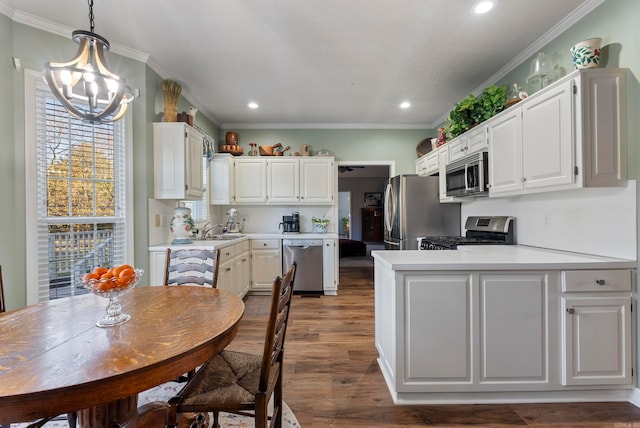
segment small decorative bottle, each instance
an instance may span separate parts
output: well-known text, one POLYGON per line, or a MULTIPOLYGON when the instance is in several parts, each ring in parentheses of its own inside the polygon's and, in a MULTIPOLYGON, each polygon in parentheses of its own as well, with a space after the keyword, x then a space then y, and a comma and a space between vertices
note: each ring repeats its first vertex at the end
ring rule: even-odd
POLYGON ((173 217, 170 224, 170 229, 174 236, 172 244, 189 244, 192 242, 190 238, 194 227, 194 222, 191 216, 191 209, 187 207, 181 206, 175 208, 173 217))

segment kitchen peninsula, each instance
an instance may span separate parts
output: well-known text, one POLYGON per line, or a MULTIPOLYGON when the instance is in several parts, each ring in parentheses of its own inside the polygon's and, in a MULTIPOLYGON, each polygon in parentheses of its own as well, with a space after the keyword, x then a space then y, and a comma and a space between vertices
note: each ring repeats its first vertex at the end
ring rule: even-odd
POLYGON ((582 401, 628 401, 633 386, 631 312, 632 274, 636 261, 517 245, 467 245, 451 251, 374 251, 375 269, 375 342, 379 355, 378 362, 394 402, 400 404, 582 401))

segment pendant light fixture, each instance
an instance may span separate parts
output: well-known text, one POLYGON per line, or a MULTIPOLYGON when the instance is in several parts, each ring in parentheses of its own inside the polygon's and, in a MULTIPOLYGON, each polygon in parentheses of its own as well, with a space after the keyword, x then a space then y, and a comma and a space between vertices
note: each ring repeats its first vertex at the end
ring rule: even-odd
POLYGON ((71 114, 87 122, 103 123, 116 121, 123 117, 126 112, 128 105, 135 97, 134 93, 126 84, 125 79, 108 70, 104 56, 104 51, 110 48, 109 41, 94 32, 93 0, 88 0, 89 9, 90 31, 79 30, 73 31, 72 38, 79 46, 76 56, 71 61, 61 63, 51 62, 46 63, 43 75, 44 79, 55 96, 71 114))

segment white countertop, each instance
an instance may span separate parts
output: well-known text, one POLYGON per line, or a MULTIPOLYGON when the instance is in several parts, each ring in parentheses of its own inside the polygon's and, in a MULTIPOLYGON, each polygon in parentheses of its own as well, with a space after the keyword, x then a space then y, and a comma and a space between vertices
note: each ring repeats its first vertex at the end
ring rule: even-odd
POLYGON ((396 271, 415 270, 419 271, 482 270, 531 270, 588 269, 637 268, 637 260, 622 259, 518 245, 462 245, 457 250, 427 251, 410 250, 406 251, 372 251, 375 262, 396 271))
POLYGON ((190 248, 197 249, 220 249, 250 239, 338 239, 338 234, 332 233, 321 234, 317 233, 299 233, 295 234, 271 233, 244 233, 236 239, 224 240, 195 240, 190 244, 172 244, 170 243, 150 246, 148 251, 166 251, 167 248, 178 249, 186 249, 190 248))

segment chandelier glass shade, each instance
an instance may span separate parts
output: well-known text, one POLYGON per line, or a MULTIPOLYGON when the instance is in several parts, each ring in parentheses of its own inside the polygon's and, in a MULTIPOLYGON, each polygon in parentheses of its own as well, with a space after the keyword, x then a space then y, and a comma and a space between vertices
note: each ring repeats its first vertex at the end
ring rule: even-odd
POLYGON ((128 105, 135 97, 134 93, 126 84, 125 79, 108 70, 104 56, 105 50, 109 50, 109 42, 101 36, 93 32, 93 1, 89 0, 91 31, 76 30, 72 34, 72 38, 79 46, 76 56, 68 62, 46 62, 43 74, 44 79, 55 96, 71 114, 85 121, 103 123, 116 121, 122 118, 126 112, 128 105))

